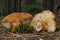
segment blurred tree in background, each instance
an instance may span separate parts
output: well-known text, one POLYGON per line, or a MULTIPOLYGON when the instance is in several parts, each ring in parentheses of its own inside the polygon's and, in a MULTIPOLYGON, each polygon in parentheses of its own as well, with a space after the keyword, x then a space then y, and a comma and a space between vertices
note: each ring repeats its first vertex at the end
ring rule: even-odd
MULTIPOLYGON (((56 13, 57 9, 58 6, 60 6, 60 0, 0 0, 0 15, 7 15, 13 12, 20 12, 23 11, 24 9, 23 9, 25 7, 26 4, 28 9, 29 8, 32 7, 32 5, 35 6, 34 8, 31 9, 29 9, 31 11, 32 10, 35 9, 36 6, 41 6, 44 7, 45 9, 48 9, 56 13), (30 5, 30 7, 28 7, 28 5, 30 5), (36 6, 35 5, 36 5, 36 6)), ((43 9, 39 7, 37 8, 38 10, 43 9), (39 8, 39 9, 38 8, 39 8)))

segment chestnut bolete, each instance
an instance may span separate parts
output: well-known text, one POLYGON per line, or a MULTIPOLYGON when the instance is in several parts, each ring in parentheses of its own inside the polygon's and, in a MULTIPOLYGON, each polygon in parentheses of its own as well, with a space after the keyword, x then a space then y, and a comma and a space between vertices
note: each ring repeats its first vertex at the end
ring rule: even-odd
POLYGON ((8 28, 12 28, 11 32, 12 31, 19 25, 23 23, 23 24, 27 23, 28 24, 32 18, 32 15, 29 13, 23 12, 19 12, 21 13, 15 12, 17 13, 13 13, 9 15, 8 15, 5 17, 4 18, 2 21, 3 28, 4 27, 8 28))

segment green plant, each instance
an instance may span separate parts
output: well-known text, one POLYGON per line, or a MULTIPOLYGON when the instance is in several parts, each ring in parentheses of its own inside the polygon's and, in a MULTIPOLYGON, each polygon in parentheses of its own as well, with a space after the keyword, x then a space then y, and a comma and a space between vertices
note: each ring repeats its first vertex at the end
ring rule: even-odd
POLYGON ((45 9, 44 8, 42 5, 37 5, 33 4, 31 5, 25 5, 22 7, 22 11, 32 13, 30 14, 35 15, 35 14, 40 12, 45 9))
POLYGON ((4 17, 5 16, 0 16, 0 20, 2 20, 4 17))
POLYGON ((33 33, 33 29, 34 31, 33 27, 26 24, 21 24, 23 25, 20 25, 12 32, 17 33, 33 33))
POLYGON ((44 35, 44 38, 48 38, 48 34, 46 32, 44 35))
POLYGON ((59 24, 56 28, 56 31, 60 31, 60 26, 59 24))
POLYGON ((10 29, 8 28, 6 28, 6 31, 10 31, 10 29))
POLYGON ((2 27, 2 26, 1 22, 4 17, 5 16, 0 16, 0 27, 2 27))

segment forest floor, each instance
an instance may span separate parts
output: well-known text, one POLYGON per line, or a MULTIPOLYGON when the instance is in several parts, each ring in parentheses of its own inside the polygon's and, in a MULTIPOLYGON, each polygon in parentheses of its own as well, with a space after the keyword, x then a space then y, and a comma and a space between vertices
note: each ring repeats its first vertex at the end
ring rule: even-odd
POLYGON ((51 33, 42 31, 43 32, 37 33, 33 33, 21 34, 16 34, 5 31, 3 27, 1 30, 0 28, 0 40, 60 40, 60 31, 51 33))

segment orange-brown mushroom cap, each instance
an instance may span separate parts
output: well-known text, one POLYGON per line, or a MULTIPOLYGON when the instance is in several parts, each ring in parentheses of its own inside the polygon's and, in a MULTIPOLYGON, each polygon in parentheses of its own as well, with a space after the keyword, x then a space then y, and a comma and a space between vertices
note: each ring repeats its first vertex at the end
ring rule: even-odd
POLYGON ((4 18, 2 21, 3 23, 10 22, 12 23, 12 30, 16 28, 19 24, 19 23, 24 21, 25 20, 33 18, 31 17, 33 16, 29 13, 23 12, 19 12, 21 13, 15 12, 17 13, 12 13, 4 18))

